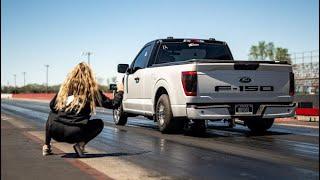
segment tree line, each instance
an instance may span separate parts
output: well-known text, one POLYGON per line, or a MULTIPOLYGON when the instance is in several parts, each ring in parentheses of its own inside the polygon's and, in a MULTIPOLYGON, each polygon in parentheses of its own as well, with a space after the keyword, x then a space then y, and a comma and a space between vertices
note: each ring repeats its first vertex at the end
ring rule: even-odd
MULTIPOLYGON (((25 86, 20 87, 8 86, 2 86, 1 89, 1 93, 17 94, 22 93, 58 93, 59 89, 60 89, 60 85, 58 85, 48 86, 48 89, 46 85, 37 84, 33 83, 35 84, 29 84, 25 86)), ((103 91, 104 92, 111 92, 109 89, 109 87, 105 85, 100 85, 99 83, 99 89, 103 91)))
MULTIPOLYGON (((1 86, 1 93, 17 93, 15 94, 24 93, 58 93, 61 84, 57 85, 48 86, 48 89, 46 85, 42 84, 31 83, 33 84, 28 84, 24 86, 20 87, 10 86, 1 86)), ((115 83, 116 79, 115 75, 114 77, 109 78, 105 79, 107 80, 107 85, 103 85, 103 80, 101 77, 97 77, 97 80, 99 85, 99 89, 103 91, 104 92, 113 92, 109 90, 109 84, 111 83, 115 83)))
POLYGON ((250 49, 249 55, 249 59, 252 60, 259 60, 286 61, 290 63, 291 63, 291 60, 290 55, 287 48, 277 47, 276 48, 273 42, 269 42, 267 43, 264 41, 259 41, 257 45, 252 45, 250 49))

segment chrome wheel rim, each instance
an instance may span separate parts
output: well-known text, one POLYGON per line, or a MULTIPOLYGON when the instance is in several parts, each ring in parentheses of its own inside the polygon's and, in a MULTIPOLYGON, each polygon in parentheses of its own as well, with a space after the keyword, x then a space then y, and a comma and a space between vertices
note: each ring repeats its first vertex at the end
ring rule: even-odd
POLYGON ((120 110, 118 109, 114 109, 114 113, 113 114, 114 118, 114 122, 118 123, 120 115, 120 110))
POLYGON ((161 126, 163 125, 165 120, 164 121, 165 116, 164 111, 164 105, 162 104, 160 104, 158 110, 158 120, 161 126))

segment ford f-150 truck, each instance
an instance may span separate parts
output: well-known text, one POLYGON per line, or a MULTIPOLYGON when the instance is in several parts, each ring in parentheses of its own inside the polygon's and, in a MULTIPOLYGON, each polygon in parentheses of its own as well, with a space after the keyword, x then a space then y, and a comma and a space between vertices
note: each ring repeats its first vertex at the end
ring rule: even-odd
POLYGON ((234 61, 228 45, 224 42, 213 39, 177 39, 172 38, 160 39, 149 42, 142 48, 131 64, 118 64, 118 73, 125 73, 123 80, 124 88, 124 93, 122 106, 114 111, 114 120, 117 125, 125 125, 129 116, 143 115, 157 122, 161 132, 166 133, 179 131, 192 124, 191 129, 201 132, 205 131, 207 120, 213 121, 218 120, 227 120, 231 123, 236 119, 242 121, 252 132, 264 132, 272 126, 275 118, 292 117, 295 111, 295 106, 293 102, 294 88, 294 76, 291 65, 285 62, 269 61, 234 61))

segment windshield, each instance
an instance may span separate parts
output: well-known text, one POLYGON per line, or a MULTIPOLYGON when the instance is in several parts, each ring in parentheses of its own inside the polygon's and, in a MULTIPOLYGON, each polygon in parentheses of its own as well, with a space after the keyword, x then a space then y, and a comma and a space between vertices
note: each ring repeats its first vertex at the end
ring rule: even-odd
POLYGON ((184 61, 192 59, 204 59, 225 60, 232 60, 232 56, 227 46, 222 44, 207 43, 203 43, 183 42, 184 43, 179 42, 175 42, 173 43, 169 42, 167 43, 163 43, 160 45, 156 61, 155 63, 158 64, 164 63, 175 62, 184 61))

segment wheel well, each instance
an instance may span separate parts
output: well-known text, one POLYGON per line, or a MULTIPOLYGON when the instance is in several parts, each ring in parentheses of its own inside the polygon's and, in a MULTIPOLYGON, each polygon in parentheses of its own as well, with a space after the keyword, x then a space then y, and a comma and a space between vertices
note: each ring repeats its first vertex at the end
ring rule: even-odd
POLYGON ((158 89, 155 96, 154 103, 154 113, 155 111, 156 105, 158 100, 162 94, 167 94, 168 96, 168 94, 167 90, 163 87, 162 87, 158 88, 158 89))

